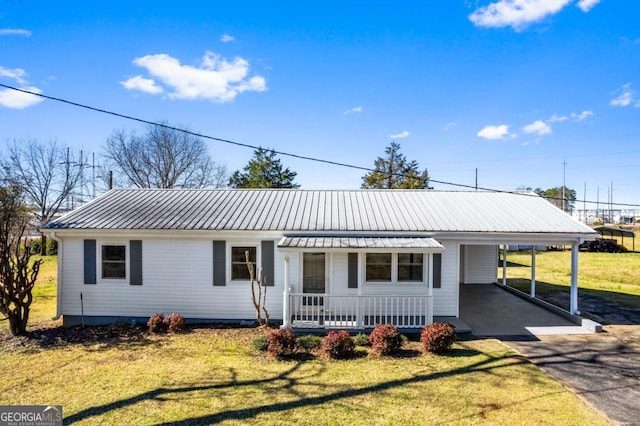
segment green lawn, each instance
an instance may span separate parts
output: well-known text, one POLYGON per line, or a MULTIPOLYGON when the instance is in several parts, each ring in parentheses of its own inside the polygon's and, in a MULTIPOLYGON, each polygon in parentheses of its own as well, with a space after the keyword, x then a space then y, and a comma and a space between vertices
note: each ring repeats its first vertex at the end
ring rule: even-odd
MULTIPOLYGON (((579 256, 578 273, 578 285, 580 289, 580 294, 590 294, 611 302, 618 303, 631 308, 640 308, 640 253, 600 253, 580 252, 579 256)), ((571 251, 550 251, 536 253, 536 291, 539 296, 543 296, 559 291, 568 291, 571 279, 571 251)), ((507 261, 513 266, 508 266, 507 270, 508 284, 528 293, 531 275, 531 254, 527 252, 509 252, 507 261)), ((502 268, 499 268, 499 280, 502 276, 502 268)))
POLYGON ((345 361, 328 361, 310 357, 298 360, 280 361, 251 349, 250 341, 259 332, 254 329, 218 329, 202 328, 183 335, 153 336, 143 332, 126 338, 96 339, 88 343, 59 343, 47 348, 29 345, 1 356, 0 404, 62 404, 67 424, 262 424, 378 424, 385 425, 490 423, 495 424, 607 424, 603 419, 568 390, 495 339, 459 342, 449 355, 421 355, 418 342, 412 342, 399 358, 369 358, 361 347, 359 358, 345 361))
POLYGON ((260 331, 248 328, 227 329, 199 328, 185 334, 161 336, 151 335, 144 330, 91 328, 62 333, 59 327, 47 319, 55 313, 55 287, 51 278, 55 271, 55 258, 47 258, 36 291, 31 338, 11 338, 6 330, 0 331, 2 346, 0 353, 0 404, 60 404, 64 408, 65 424, 265 424, 360 424, 364 425, 479 424, 606 424, 605 420, 564 387, 497 340, 460 341, 447 356, 421 355, 418 342, 409 342, 401 356, 394 358, 369 358, 365 348, 359 348, 359 357, 344 361, 328 361, 309 355, 296 360, 280 361, 252 349, 250 343, 260 331))

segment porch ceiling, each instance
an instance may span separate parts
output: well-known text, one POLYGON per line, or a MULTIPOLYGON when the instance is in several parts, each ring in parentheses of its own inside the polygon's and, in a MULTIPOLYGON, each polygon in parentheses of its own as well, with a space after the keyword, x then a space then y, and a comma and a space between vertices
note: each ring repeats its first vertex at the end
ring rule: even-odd
POLYGON ((427 250, 435 252, 439 252, 445 250, 442 245, 432 238, 426 237, 361 237, 339 236, 285 236, 278 243, 278 248, 334 248, 357 249, 375 249, 379 248, 392 249, 414 249, 427 250))

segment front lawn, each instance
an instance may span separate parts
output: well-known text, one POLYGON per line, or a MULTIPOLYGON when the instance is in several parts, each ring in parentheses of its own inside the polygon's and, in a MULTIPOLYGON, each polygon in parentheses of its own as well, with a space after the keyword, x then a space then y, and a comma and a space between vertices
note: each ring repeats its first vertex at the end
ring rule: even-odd
POLYGON ((14 339, 4 335, 0 366, 3 376, 0 382, 0 404, 62 404, 66 424, 301 424, 459 424, 482 423, 505 424, 607 424, 602 418, 564 387, 496 340, 463 341, 456 344, 450 354, 442 356, 420 354, 418 342, 410 342, 401 356, 394 358, 369 358, 363 348, 359 348, 360 357, 344 361, 326 361, 309 356, 293 360, 278 361, 267 354, 253 350, 250 344, 259 331, 251 328, 197 328, 186 334, 159 336, 140 330, 126 332, 119 328, 77 329, 65 334, 58 329, 45 329, 32 333, 31 339, 14 339))

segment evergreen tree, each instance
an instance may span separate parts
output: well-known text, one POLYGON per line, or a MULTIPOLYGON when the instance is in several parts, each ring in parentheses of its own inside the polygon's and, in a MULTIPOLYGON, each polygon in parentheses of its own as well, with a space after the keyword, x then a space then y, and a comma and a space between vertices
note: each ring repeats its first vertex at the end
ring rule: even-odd
POLYGON ((280 159, 276 158, 276 152, 267 149, 259 148, 254 151, 254 156, 243 169, 243 173, 239 170, 234 172, 229 180, 229 186, 233 188, 299 188, 298 184, 294 183, 294 179, 297 173, 289 170, 289 168, 283 169, 280 159))
POLYGON ((368 173, 362 178, 363 181, 361 187, 365 189, 432 189, 428 186, 429 180, 427 169, 420 171, 418 163, 414 160, 409 162, 404 155, 400 153, 400 143, 392 142, 385 150, 386 158, 378 157, 375 161, 375 170, 368 173))

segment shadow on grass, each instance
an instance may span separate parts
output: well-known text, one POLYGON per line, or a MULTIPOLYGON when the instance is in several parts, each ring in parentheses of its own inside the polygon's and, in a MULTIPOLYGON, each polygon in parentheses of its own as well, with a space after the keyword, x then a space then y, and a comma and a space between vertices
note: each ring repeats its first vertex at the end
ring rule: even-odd
MULTIPOLYGON (((578 302, 582 316, 595 320, 603 324, 628 325, 635 325, 640 324, 640 296, 633 295, 611 291, 580 288, 578 302)), ((569 310, 570 294, 570 287, 568 286, 536 281, 536 297, 561 308, 565 310, 569 310)), ((528 294, 530 290, 530 280, 519 278, 507 278, 507 285, 528 294)))
MULTIPOLYGON (((257 416, 270 413, 280 413, 299 408, 310 406, 316 406, 344 399, 382 392, 407 385, 427 382, 449 377, 474 373, 499 374, 498 369, 529 363, 527 359, 519 355, 511 354, 500 356, 493 356, 470 349, 460 349, 442 356, 467 357, 484 355, 482 360, 465 366, 445 371, 419 374, 409 378, 390 380, 372 385, 335 391, 323 395, 309 396, 302 394, 296 390, 297 386, 303 387, 311 386, 331 389, 332 384, 323 381, 321 377, 327 368, 323 366, 305 377, 292 377, 303 363, 299 362, 280 374, 264 379, 242 381, 237 379, 237 372, 230 370, 230 380, 222 383, 183 386, 170 388, 166 387, 159 388, 107 404, 87 408, 64 419, 65 424, 72 424, 147 401, 162 401, 175 398, 189 398, 185 395, 191 392, 216 391, 220 393, 211 397, 224 397, 225 393, 238 392, 241 387, 271 385, 268 392, 284 391, 296 397, 294 400, 241 408, 230 407, 223 411, 184 419, 167 421, 159 424, 175 425, 213 424, 231 420, 247 422, 255 421, 257 416)), ((539 358, 549 358, 546 364, 571 362, 569 358, 556 359, 557 354, 549 354, 539 358)), ((507 408, 525 401, 520 401, 506 406, 484 407, 485 412, 507 408)), ((540 399, 547 394, 536 396, 540 399)), ((545 360, 537 359, 537 364, 545 360)))

